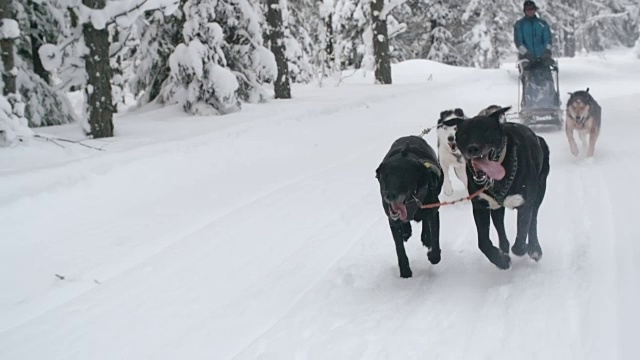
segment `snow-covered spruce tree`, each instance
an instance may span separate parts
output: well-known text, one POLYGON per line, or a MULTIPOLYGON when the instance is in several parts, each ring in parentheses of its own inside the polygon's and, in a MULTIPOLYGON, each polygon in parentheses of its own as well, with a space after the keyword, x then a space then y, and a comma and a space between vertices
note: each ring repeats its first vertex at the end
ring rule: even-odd
POLYGON ((366 49, 364 38, 365 32, 370 31, 370 26, 369 15, 370 11, 369 2, 364 0, 335 0, 331 21, 333 40, 333 58, 337 68, 341 70, 352 68, 361 69, 366 49))
POLYGON ((321 63, 321 79, 329 74, 330 74, 335 70, 340 70, 339 61, 336 61, 336 43, 337 39, 335 35, 333 23, 335 12, 334 0, 324 0, 319 6, 322 26, 319 27, 320 31, 319 37, 321 50, 319 60, 321 63))
POLYGON ((291 93, 289 77, 288 60, 286 54, 286 49, 284 33, 284 27, 282 15, 282 6, 285 0, 267 0, 267 32, 271 50, 273 52, 277 66, 277 75, 274 81, 274 88, 275 98, 280 99, 287 99, 291 98, 291 93))
POLYGON ((431 27, 430 20, 427 13, 434 7, 425 1, 419 1, 411 0, 395 8, 391 13, 395 18, 400 19, 406 24, 406 29, 397 35, 390 43, 392 58, 399 61, 418 58, 423 59, 427 58, 430 45, 430 38, 429 34, 431 27))
POLYGON ((513 39, 512 32, 514 20, 509 22, 508 19, 514 19, 514 16, 510 16, 504 13, 505 10, 509 9, 508 0, 473 0, 467 4, 461 19, 468 32, 462 36, 463 43, 459 46, 461 55, 467 59, 469 65, 482 68, 497 68, 500 64, 500 57, 509 52, 513 47, 513 39))
POLYGON ((599 51, 621 45, 629 47, 633 46, 634 42, 638 35, 635 28, 636 19, 632 16, 632 9, 637 5, 637 1, 631 0, 612 0, 602 3, 577 1, 580 18, 575 33, 579 49, 586 51, 599 51))
POLYGON ((19 140, 33 136, 33 132, 28 126, 28 122, 26 118, 24 118, 24 103, 20 101, 20 94, 0 95, 0 147, 4 147, 16 144, 19 140))
POLYGON ((135 50, 132 61, 136 70, 129 84, 130 90, 138 100, 138 105, 144 105, 157 99, 161 101, 166 100, 160 96, 164 84, 170 76, 169 58, 177 46, 182 40, 182 30, 184 23, 184 13, 182 8, 186 0, 181 0, 181 4, 177 10, 170 14, 166 14, 160 10, 149 11, 136 22, 135 31, 138 33, 134 36, 139 39, 139 44, 135 50))
POLYGON ((24 104, 20 101, 20 96, 17 91, 16 76, 17 69, 14 64, 15 50, 14 42, 20 35, 18 24, 13 17, 12 5, 12 1, 5 1, 0 4, 0 69, 2 73, 0 84, 2 91, 0 98, 0 146, 6 146, 15 143, 19 136, 30 136, 31 132, 23 115, 24 104))
POLYGON ((453 43, 453 35, 449 29, 453 24, 456 17, 453 9, 450 8, 448 4, 439 1, 432 5, 427 13, 430 26, 429 40, 430 44, 426 58, 432 60, 452 65, 460 65, 464 64, 464 60, 460 56, 453 43))
POLYGON ((164 102, 176 102, 181 105, 184 111, 193 114, 226 114, 240 109, 240 103, 237 93, 239 85, 235 75, 228 69, 228 65, 223 48, 225 44, 225 35, 219 23, 215 21, 216 17, 216 4, 206 0, 187 0, 182 7, 184 15, 183 34, 183 42, 179 43, 169 58, 170 70, 170 75, 162 94, 164 102))
MULTIPOLYGON (((319 69, 322 65, 317 60, 319 55, 321 39, 324 33, 321 25, 319 7, 320 2, 316 0, 297 0, 292 2, 286 2, 283 7, 283 16, 286 56, 288 61, 289 75, 291 81, 297 83, 308 83, 314 77, 314 68, 319 69)), ((315 71, 317 73, 321 71, 315 71)))
POLYGON ((56 0, 51 1, 19 0, 15 2, 17 18, 21 31, 21 35, 17 45, 17 51, 16 66, 18 70, 17 77, 17 89, 26 104, 24 115, 32 127, 62 124, 75 121, 75 114, 64 92, 57 89, 54 83, 58 78, 53 79, 50 73, 45 67, 39 53, 41 46, 46 43, 55 43, 62 40, 67 34, 64 10, 60 8, 63 4, 56 0))
POLYGON ((405 25, 400 23, 390 16, 390 12, 397 6, 402 4, 406 0, 336 0, 334 8, 332 21, 335 38, 334 48, 335 62, 340 69, 357 68, 363 68, 369 70, 377 70, 376 83, 391 83, 389 45, 390 35, 397 34, 403 30, 405 25))
POLYGON ((109 36, 109 27, 117 24, 121 29, 126 30, 146 11, 150 11, 157 8, 164 8, 169 12, 176 7, 165 8, 177 2, 173 0, 137 0, 110 2, 103 0, 66 0, 68 13, 69 37, 64 39, 62 43, 43 46, 39 50, 41 57, 46 58, 50 70, 57 69, 62 82, 60 89, 68 89, 72 86, 84 87, 86 98, 85 114, 81 117, 84 131, 95 138, 113 136, 113 127, 112 74, 110 60, 111 42, 109 36))
POLYGON ((568 57, 574 57, 576 53, 576 41, 575 36, 576 24, 579 20, 581 16, 577 8, 577 4, 579 0, 550 0, 546 2, 544 7, 540 6, 539 12, 542 18, 544 18, 550 26, 553 36, 553 48, 552 52, 555 57, 563 56, 568 57))
POLYGON ((259 7, 249 0, 220 0, 213 2, 205 0, 189 0, 184 5, 183 42, 178 45, 170 57, 171 74, 163 93, 164 101, 177 102, 189 113, 210 114, 224 114, 240 109, 240 100, 250 102, 265 101, 269 95, 262 87, 262 83, 273 80, 277 74, 277 68, 273 54, 263 46, 262 29, 263 19, 259 7))
POLYGON ((13 0, 8 1, 2 1, 0 4, 0 61, 2 64, 2 73, 3 95, 17 94, 16 76, 17 70, 15 66, 15 42, 20 34, 18 23, 13 16, 13 0))
POLYGON ((261 102, 267 100, 268 94, 262 87, 263 83, 272 81, 277 76, 277 67, 273 53, 263 46, 263 31, 265 20, 257 0, 218 0, 215 13, 215 21, 222 26, 225 43, 223 48, 228 67, 235 74, 239 84, 238 95, 241 100, 248 102, 261 102))
POLYGON ((126 75, 133 75, 130 62, 132 54, 131 53, 132 49, 129 41, 132 33, 130 27, 120 27, 117 23, 108 27, 110 42, 109 55, 111 71, 112 107, 112 112, 117 114, 119 106, 125 104, 125 88, 127 84, 126 75))

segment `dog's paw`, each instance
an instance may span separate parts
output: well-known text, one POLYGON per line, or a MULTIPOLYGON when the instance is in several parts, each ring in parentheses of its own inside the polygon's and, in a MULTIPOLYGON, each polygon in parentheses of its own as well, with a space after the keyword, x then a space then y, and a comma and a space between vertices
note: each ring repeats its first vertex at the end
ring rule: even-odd
POLYGON ((542 251, 540 245, 538 244, 528 244, 528 251, 527 251, 530 258, 537 262, 541 259, 542 255, 542 251))
POLYGON ((516 241, 512 247, 511 250, 512 251, 514 255, 519 256, 519 257, 524 255, 527 251, 527 247, 526 243, 522 242, 518 242, 516 241))
POLYGON ((427 254, 428 260, 429 260, 431 264, 438 264, 441 260, 441 250, 429 250, 427 254))
POLYGON ((406 269, 402 269, 400 270, 400 274, 401 278, 411 278, 412 276, 412 271, 408 268, 406 269))
POLYGON ((570 150, 573 156, 578 156, 579 152, 577 146, 572 146, 571 145, 570 150))
POLYGON ((500 253, 495 257, 493 262, 498 268, 502 270, 506 270, 510 268, 511 260, 510 256, 508 254, 500 253))

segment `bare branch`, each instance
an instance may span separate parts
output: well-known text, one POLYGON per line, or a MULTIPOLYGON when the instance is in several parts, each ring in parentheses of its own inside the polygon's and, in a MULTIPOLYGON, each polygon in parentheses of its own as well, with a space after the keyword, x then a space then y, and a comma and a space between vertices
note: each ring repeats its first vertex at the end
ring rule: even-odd
POLYGON ((61 145, 56 142, 59 141, 77 144, 85 147, 99 151, 107 151, 102 148, 100 148, 92 146, 82 143, 83 139, 78 141, 61 138, 36 134, 32 137, 38 138, 45 139, 43 140, 49 141, 63 148, 65 147, 61 145))
POLYGON ((598 22, 602 20, 606 20, 610 19, 623 17, 628 15, 631 13, 628 11, 624 11, 626 12, 611 14, 606 14, 596 15, 589 18, 587 22, 583 23, 582 25, 577 28, 575 32, 578 34, 584 31, 588 28, 594 25, 598 22))

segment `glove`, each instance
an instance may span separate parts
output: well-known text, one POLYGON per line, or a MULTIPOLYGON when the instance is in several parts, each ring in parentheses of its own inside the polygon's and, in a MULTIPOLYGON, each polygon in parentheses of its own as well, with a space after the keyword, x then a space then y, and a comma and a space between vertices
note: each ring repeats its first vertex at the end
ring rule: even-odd
POLYGON ((531 62, 535 61, 535 57, 534 56, 531 52, 528 52, 524 54, 523 57, 529 61, 530 62, 531 62))
POLYGON ((518 51, 521 56, 523 56, 528 52, 527 48, 523 45, 521 45, 518 47, 518 51))
POLYGON ((552 55, 552 53, 550 49, 545 49, 543 53, 542 58, 547 58, 551 59, 552 55))

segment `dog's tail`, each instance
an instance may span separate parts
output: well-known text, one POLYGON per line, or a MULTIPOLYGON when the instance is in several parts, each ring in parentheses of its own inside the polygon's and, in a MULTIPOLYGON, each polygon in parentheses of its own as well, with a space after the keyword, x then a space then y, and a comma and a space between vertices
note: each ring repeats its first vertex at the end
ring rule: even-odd
POLYGON ((546 142, 542 137, 538 136, 538 140, 542 149, 543 155, 543 161, 542 168, 541 170, 543 174, 549 174, 550 168, 550 151, 548 146, 546 142))

